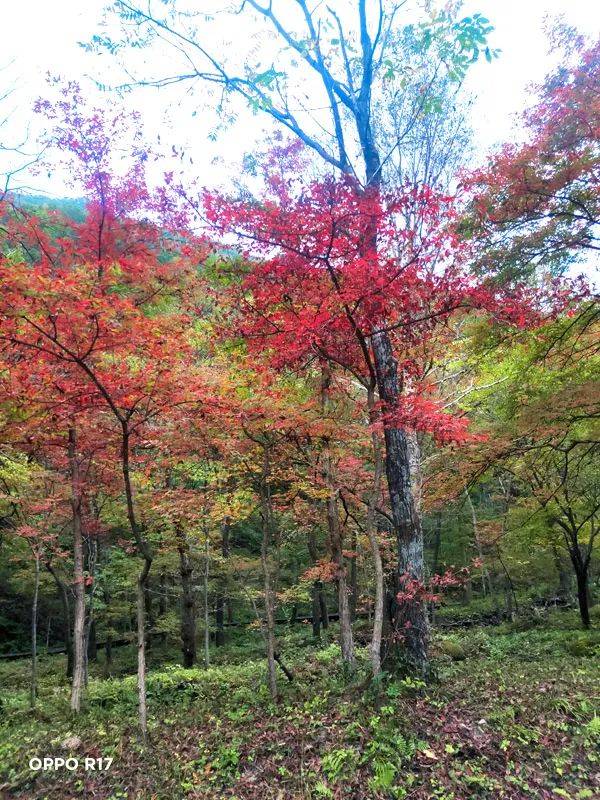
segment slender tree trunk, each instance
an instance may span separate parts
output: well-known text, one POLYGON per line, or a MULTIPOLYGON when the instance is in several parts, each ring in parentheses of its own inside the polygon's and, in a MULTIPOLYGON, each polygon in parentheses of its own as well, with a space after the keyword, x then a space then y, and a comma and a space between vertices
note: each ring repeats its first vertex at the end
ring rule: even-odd
MULTIPOLYGON (((216 646, 223 646, 225 643, 224 618, 225 610, 228 604, 227 590, 227 581, 225 573, 226 568, 225 562, 221 568, 222 573, 220 580, 220 584, 217 598, 215 618, 216 624, 215 642, 216 646)), ((225 520, 221 529, 221 552, 224 562, 226 561, 229 555, 229 522, 225 520)))
POLYGON ((167 611, 167 594, 166 575, 164 570, 162 570, 159 577, 159 616, 163 616, 167 611))
MULTIPOLYGON (((470 573, 467 573, 463 589, 465 602, 468 606, 472 602, 473 596, 473 587, 471 578, 470 573)), ((468 559, 467 554, 463 548, 463 561, 467 564, 468 559)))
POLYGON ((383 472, 383 457, 378 432, 372 427, 375 420, 375 399, 373 390, 369 388, 368 397, 369 416, 372 428, 371 436, 374 467, 373 485, 369 498, 366 523, 367 531, 373 559, 375 575, 375 596, 372 637, 369 649, 373 675, 377 676, 381 670, 381 658, 384 606, 384 579, 383 564, 377 535, 376 514, 376 507, 381 489, 381 480, 383 472))
POLYGON ((71 696, 71 710, 78 714, 81 706, 81 697, 85 680, 85 646, 86 642, 85 621, 85 597, 84 564, 82 521, 82 504, 79 468, 77 457, 77 444, 75 430, 71 427, 68 433, 68 455, 71 479, 71 499, 74 563, 74 629, 73 633, 74 645, 74 663, 71 696))
POLYGON ((210 665, 210 637, 209 614, 209 593, 210 555, 210 543, 208 533, 206 533, 205 548, 204 592, 204 654, 205 666, 207 669, 210 665))
POLYGON ((352 623, 356 618, 356 616, 358 597, 358 580, 357 533, 354 527, 351 534, 350 548, 353 553, 354 554, 350 560, 350 579, 349 595, 350 617, 352 623))
MULTIPOLYGON (((109 677, 112 670, 112 638, 111 629, 109 628, 106 635, 105 645, 104 648, 105 656, 103 672, 105 677, 109 677)), ((110 591, 105 586, 103 589, 103 596, 105 609, 104 613, 106 619, 110 607, 111 599, 110 591)), ((107 623, 110 625, 110 618, 107 623)))
POLYGON ((411 429, 406 431, 407 448, 414 506, 417 514, 421 515, 421 507, 423 480, 421 465, 421 448, 417 432, 411 429))
MULTIPOLYGON (((343 661, 352 669, 355 664, 355 657, 346 568, 344 563, 342 537, 338 508, 338 497, 339 489, 335 484, 329 439, 324 437, 321 458, 323 479, 328 492, 326 507, 326 515, 332 559, 336 567, 336 578, 338 594, 338 605, 341 653, 343 661)), ((329 365, 325 363, 322 367, 321 380, 321 407, 324 413, 327 409, 331 376, 329 365)))
POLYGON ((327 599, 324 586, 322 582, 320 582, 320 586, 318 596, 320 611, 321 625, 324 630, 328 629, 329 625, 329 614, 327 604, 327 599))
POLYGON ((319 590, 318 585, 321 581, 314 581, 312 587, 312 601, 311 605, 312 611, 312 632, 315 639, 320 639, 321 619, 321 612, 319 600, 319 590))
POLYGON ((87 649, 88 655, 88 659, 93 661, 97 661, 97 652, 96 621, 94 617, 90 621, 88 629, 88 645, 87 649))
MULTIPOLYGON (((145 624, 147 630, 151 630, 155 624, 153 600, 151 590, 151 584, 150 577, 148 577, 145 584, 144 589, 145 615, 145 624)), ((152 646, 152 638, 147 636, 146 649, 150 649, 152 646)))
POLYGON ((149 545, 143 537, 136 519, 130 471, 130 434, 127 422, 122 420, 122 471, 123 475, 128 519, 131 531, 134 538, 139 556, 143 559, 143 566, 137 581, 136 604, 136 614, 138 657, 138 714, 141 733, 144 741, 147 737, 146 665, 145 649, 146 645, 145 614, 146 586, 153 559, 149 545))
POLYGON ((467 488, 465 488, 465 495, 471 515, 474 539, 479 560, 481 561, 481 571, 482 592, 484 596, 491 592, 489 573, 485 564, 480 536, 479 535, 479 529, 476 511, 469 492, 467 488))
MULTIPOLYGON (((313 637, 316 639, 320 639, 321 627, 326 630, 328 626, 328 613, 324 591, 323 582, 320 580, 314 580, 312 587, 311 595, 312 603, 312 623, 313 637)), ((308 534, 307 541, 307 546, 311 562, 314 567, 317 564, 319 557, 315 532, 311 529, 308 534)))
MULTIPOLYGON (((89 607, 85 635, 85 659, 84 684, 87 690, 88 682, 88 668, 90 660, 97 661, 96 622, 94 610, 94 597, 96 590, 96 566, 98 558, 98 540, 94 537, 92 540, 88 539, 88 573, 92 580, 89 596, 88 609, 89 607)), ((96 519, 100 516, 97 512, 96 519)))
POLYGON ((37 635, 39 586, 40 568, 40 555, 36 548, 34 551, 34 589, 31 614, 31 674, 30 697, 30 702, 32 709, 35 705, 37 696, 37 635))
POLYGON ((439 558, 441 546, 442 518, 441 512, 438 512, 436 516, 436 524, 434 540, 433 554, 432 569, 431 567, 432 574, 437 574, 439 567, 439 558))
POLYGON ((106 677, 110 676, 112 672, 112 639, 110 635, 111 634, 107 634, 105 645, 105 656, 104 673, 106 677))
MULTIPOLYGON (((436 515, 436 519, 433 543, 433 555, 431 567, 431 574, 434 575, 438 574, 439 557, 441 545, 442 515, 439 510, 436 515)), ((436 609, 436 605, 434 601, 430 601, 428 605, 428 612, 431 625, 435 625, 436 609)))
POLYGON ((564 559, 557 545, 552 547, 553 559, 557 571, 558 581, 558 585, 556 591, 556 596, 562 600, 566 600, 569 596, 571 592, 571 576, 564 559))
POLYGON ((582 562, 581 558, 573 559, 572 555, 574 569, 576 574, 578 603, 581 621, 584 628, 589 629, 591 625, 589 610, 589 600, 588 571, 586 565, 582 562))
POLYGON ((180 571, 182 591, 181 632, 183 663, 184 667, 189 668, 194 665, 196 658, 196 616, 195 597, 193 585, 193 567, 189 552, 189 545, 184 534, 181 530, 178 534, 178 548, 180 563, 180 571))
POLYGON ((318 580, 313 583, 312 592, 312 619, 313 635, 316 639, 320 639, 320 633, 321 629, 326 630, 329 624, 329 620, 326 595, 325 594, 323 582, 318 580))
POLYGON ((497 543, 496 548, 498 559, 504 573, 504 584, 505 604, 507 617, 511 620, 514 620, 515 616, 519 612, 519 608, 515 588, 510 573, 503 560, 502 557, 499 545, 497 543))
POLYGON ((138 711, 140 727, 144 741, 147 736, 147 710, 146 677, 145 638, 145 597, 146 581, 150 567, 151 562, 145 562, 144 567, 138 579, 136 603, 137 613, 136 617, 137 627, 138 669, 137 677, 138 681, 138 711))
POLYGON ((225 642, 224 621, 225 605, 225 598, 220 594, 218 594, 216 599, 215 612, 215 645, 218 647, 224 646, 225 642))
POLYGON ((271 537, 272 515, 269 480, 270 474, 270 463, 268 445, 264 445, 264 454, 263 472, 260 489, 261 497, 262 534, 261 553, 261 563, 263 574, 263 584, 265 611, 268 684, 271 696, 275 703, 278 699, 278 691, 276 673, 276 660, 275 615, 273 591, 271 584, 271 576, 268 555, 271 537))
MULTIPOLYGON (((349 666, 353 667, 355 662, 354 649, 347 581, 342 549, 342 544, 337 503, 337 492, 329 485, 330 492, 327 503, 327 518, 332 551, 332 557, 336 567, 337 577, 339 622, 340 628, 340 639, 342 658, 349 666)), ((327 474, 329 468, 325 467, 327 474)))
POLYGON ((70 606, 67 586, 61 579, 55 569, 50 560, 47 560, 45 565, 47 570, 52 576, 56 584, 61 602, 64 632, 64 644, 67 657, 66 677, 71 679, 73 672, 73 652, 71 632, 71 627, 70 606))

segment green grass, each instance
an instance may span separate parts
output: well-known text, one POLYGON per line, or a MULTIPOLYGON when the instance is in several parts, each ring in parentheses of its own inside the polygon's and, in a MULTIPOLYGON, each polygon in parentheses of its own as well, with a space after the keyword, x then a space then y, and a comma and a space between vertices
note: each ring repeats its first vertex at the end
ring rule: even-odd
POLYGON ((115 677, 102 679, 103 663, 93 664, 82 714, 74 718, 69 711, 63 656, 40 659, 40 694, 36 710, 28 707, 28 662, 11 662, 0 665, 3 712, 0 723, 0 787, 6 797, 68 800, 87 793, 93 798, 146 798, 153 800, 188 798, 334 798, 431 800, 561 798, 577 800, 594 797, 599 772, 600 716, 597 681, 600 658, 599 632, 582 633, 572 612, 555 612, 542 624, 521 632, 507 625, 440 632, 433 643, 435 679, 427 688, 415 681, 387 676, 376 684, 367 682, 367 652, 360 649, 358 673, 349 679, 341 668, 334 628, 320 647, 315 647, 305 625, 280 632, 280 651, 295 675, 291 684, 280 673, 281 701, 275 708, 267 693, 260 638, 243 632, 227 647, 214 652, 215 666, 186 670, 177 665, 178 652, 172 647, 152 647, 148 679, 149 743, 145 748, 137 737, 135 653, 131 647, 116 651, 115 677), (73 735, 82 740, 74 755, 114 757, 110 773, 67 772, 30 773, 28 762, 32 756, 67 755, 60 744, 73 735))

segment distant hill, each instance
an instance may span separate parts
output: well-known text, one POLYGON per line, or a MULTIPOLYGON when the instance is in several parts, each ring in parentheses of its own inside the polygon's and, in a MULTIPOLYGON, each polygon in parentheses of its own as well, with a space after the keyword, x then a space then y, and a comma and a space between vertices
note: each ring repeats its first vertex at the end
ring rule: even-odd
POLYGON ((26 208, 33 209, 57 210, 77 222, 83 221, 85 214, 85 202, 83 198, 57 198, 39 194, 27 194, 18 192, 13 195, 20 205, 26 208))

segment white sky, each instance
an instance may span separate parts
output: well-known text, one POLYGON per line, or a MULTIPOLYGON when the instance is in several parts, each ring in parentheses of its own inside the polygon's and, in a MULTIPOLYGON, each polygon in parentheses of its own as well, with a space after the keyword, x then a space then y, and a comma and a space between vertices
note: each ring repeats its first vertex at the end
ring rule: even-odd
MULTIPOLYGON (((16 87, 10 99, 4 102, 2 117, 9 109, 14 111, 4 128, 2 138, 18 142, 30 123, 30 135, 33 140, 41 122, 30 113, 31 102, 48 91, 44 80, 48 72, 77 79, 87 88, 86 75, 105 81, 115 65, 113 58, 85 53, 77 43, 89 40, 97 28, 106 0, 5 0, 2 4, 2 29, 0 46, 0 96, 10 86, 16 87)), ((546 16, 563 15, 566 22, 593 36, 600 34, 600 3, 595 0, 465 0, 464 15, 478 11, 488 17, 496 29, 490 44, 503 50, 500 58, 490 65, 483 62, 472 69, 467 88, 476 95, 472 121, 478 153, 482 154, 495 144, 515 137, 513 118, 528 102, 526 89, 530 82, 539 82, 554 64, 543 29, 546 16)), ((143 90, 128 97, 128 101, 143 113, 147 128, 153 133, 164 132, 162 139, 189 148, 201 181, 208 185, 219 183, 227 171, 229 154, 250 151, 265 121, 251 116, 250 112, 215 142, 207 140, 213 122, 191 114, 196 106, 179 89, 143 90)), ((49 179, 39 175, 30 186, 58 196, 69 192, 60 176, 56 173, 49 179)), ((231 39, 239 38, 240 49, 247 45, 246 32, 240 20, 240 30, 231 29, 231 39)), ((197 0, 197 7, 203 10, 207 7, 207 0, 197 0)), ((100 103, 111 101, 105 94, 100 96, 100 103)), ((96 91, 89 81, 90 95, 96 91)))

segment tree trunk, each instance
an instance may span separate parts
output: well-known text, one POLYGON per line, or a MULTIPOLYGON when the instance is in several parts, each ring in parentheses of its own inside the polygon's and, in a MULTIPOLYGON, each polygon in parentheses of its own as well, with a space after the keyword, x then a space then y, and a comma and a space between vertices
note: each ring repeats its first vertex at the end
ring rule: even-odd
POLYGON ((274 602, 268 553, 271 539, 272 514, 269 479, 270 475, 270 462, 268 445, 263 445, 264 455, 262 479, 260 486, 262 529, 261 556, 261 565, 263 573, 263 582, 266 634, 266 647, 268 682, 270 693, 274 702, 278 701, 278 691, 276 673, 276 660, 275 615, 274 602))
POLYGON ((314 581, 312 587, 312 632, 315 639, 320 639, 321 621, 321 612, 319 598, 319 587, 320 581, 314 581))
MULTIPOLYGON (((323 582, 320 580, 314 580, 312 587, 312 623, 313 637, 320 640, 321 627, 325 630, 328 626, 328 613, 324 591, 323 582)), ((307 547, 312 565, 314 566, 317 564, 319 557, 315 532, 311 529, 308 534, 307 541, 307 547)))
POLYGON ((381 670, 381 657, 383 626, 384 600, 384 577, 383 564, 377 536, 376 513, 376 505, 380 494, 383 469, 383 456, 378 433, 373 427, 375 420, 375 399, 373 390, 369 388, 368 397, 368 404, 371 427, 371 434, 374 469, 373 485, 369 498, 366 523, 367 531, 372 553, 375 575, 375 595, 372 637, 369 649, 373 675, 377 676, 381 670))
MULTIPOLYGON (((422 583, 424 579, 423 535, 420 520, 416 510, 413 496, 407 438, 406 432, 388 421, 384 424, 385 466, 392 516, 397 539, 397 590, 401 589, 406 577, 422 583)), ((393 623, 396 632, 401 633, 405 644, 406 658, 411 668, 424 677, 428 676, 428 661, 427 652, 429 637, 429 625, 426 606, 422 599, 414 599, 397 605, 393 623)), ((397 363, 394 357, 391 342, 387 333, 377 332, 371 338, 379 395, 384 407, 384 413, 392 413, 398 406, 400 391, 397 372, 397 363)))
POLYGON ((574 559, 573 565, 576 573, 578 605, 582 624, 585 629, 589 629, 591 625, 589 610, 589 598, 588 575, 588 569, 581 559, 577 559, 577 564, 574 559))
POLYGON ((88 648, 87 646, 88 659, 93 661, 97 661, 97 649, 96 626, 96 621, 93 617, 90 621, 88 631, 88 648))
POLYGON ((357 534, 356 529, 353 527, 351 537, 350 548, 353 553, 354 554, 350 560, 350 578, 349 595, 350 617, 352 623, 356 618, 356 614, 358 598, 358 583, 357 534))
MULTIPOLYGON (((339 490, 335 483, 331 458, 330 444, 327 437, 323 437, 323 448, 321 456, 322 468, 322 474, 328 493, 326 505, 326 515, 332 560, 336 567, 336 577, 338 596, 338 605, 341 653, 343 661, 352 669, 355 664, 355 659, 350 608, 348 593, 347 574, 343 556, 342 535, 338 511, 338 498, 339 490)), ((325 363, 322 367, 321 376, 321 408, 323 412, 327 411, 331 373, 329 365, 325 363)))
MULTIPOLYGON (((434 576, 439 573, 439 560, 441 547, 442 527, 442 513, 438 512, 436 515, 436 522, 433 546, 433 558, 432 563, 431 572, 434 576)), ((429 604, 429 611, 431 623, 435 625, 435 616, 436 610, 434 601, 429 604)))
POLYGON ((112 640, 110 635, 107 636, 105 643, 105 656, 104 673, 106 677, 110 676, 112 671, 112 640))
POLYGON ((133 499, 133 492, 130 473, 130 435, 128 424, 125 420, 121 420, 122 430, 122 471, 123 475, 128 519, 133 537, 136 543, 138 554, 143 560, 143 566, 137 581, 136 606, 137 641, 138 651, 138 671, 137 675, 138 691, 138 717, 142 737, 145 743, 147 736, 147 703, 146 699, 145 616, 146 586, 153 559, 149 545, 143 537, 137 522, 133 499))
POLYGON ((337 504, 337 493, 330 484, 330 492, 327 504, 327 517, 333 560, 336 565, 336 575, 338 594, 338 605, 340 632, 340 642, 343 661, 353 668, 355 662, 354 649, 347 581, 342 549, 342 545, 337 504))
POLYGON ((189 546, 183 532, 178 532, 178 549, 180 561, 180 571, 182 591, 181 631, 183 666, 189 668, 194 665, 196 658, 196 618, 195 599, 193 585, 193 567, 189 553, 189 546))
POLYGON ((465 494, 471 515, 474 539, 479 560, 481 561, 481 571, 482 592, 484 597, 491 592, 489 573, 484 561, 482 545, 479 535, 479 529, 476 511, 469 492, 467 488, 465 488, 465 494))
POLYGON ((558 547, 554 546, 552 547, 553 559, 558 577, 558 585, 556 591, 556 596, 562 600, 566 600, 571 593, 571 575, 558 547))
MULTIPOLYGON (((226 593, 227 583, 225 572, 225 564, 223 564, 218 595, 217 597, 215 617, 216 623, 216 627, 215 642, 216 646, 223 646, 225 643, 224 618, 225 610, 228 604, 227 591, 226 593)), ((221 530, 221 552, 224 562, 229 557, 229 524, 227 520, 223 524, 221 530)))
POLYGON ((36 549, 34 552, 34 589, 31 616, 31 650, 32 654, 31 661, 30 703, 32 708, 35 706, 37 695, 37 626, 38 606, 39 588, 40 566, 40 556, 36 549))
POLYGON ((159 616, 163 616, 167 611, 167 596, 166 575, 164 570, 162 570, 159 577, 159 616))
POLYGON ((320 611, 321 625, 324 630, 328 629, 329 625, 329 617, 327 603, 327 598, 325 593, 325 589, 322 582, 320 582, 318 596, 320 611))
POLYGON ((146 680, 145 635, 145 608, 146 582, 151 562, 146 562, 144 567, 138 579, 137 592, 137 601, 136 603, 137 611, 136 619, 137 625, 138 669, 137 675, 138 683, 138 714, 140 727, 144 741, 147 736, 147 713, 146 680))
POLYGON ((442 520, 442 515, 439 511, 436 516, 436 524, 434 540, 432 568, 431 569, 432 574, 437 574, 439 569, 439 558, 441 546, 442 520))
POLYGON ((225 644, 224 618, 225 606, 225 598, 220 594, 216 597, 215 616, 215 644, 218 648, 225 644))
POLYGON ((85 646, 86 642, 85 619, 85 599, 84 560, 82 522, 82 503, 76 436, 74 428, 70 428, 68 434, 68 453, 71 481, 71 499, 74 563, 74 629, 73 633, 74 645, 74 656, 73 675, 70 706, 72 711, 79 713, 81 705, 81 695, 83 690, 85 675, 85 646))
POLYGON ((47 560, 45 565, 48 572, 52 575, 58 590, 61 602, 63 616, 64 638, 64 643, 67 659, 66 677, 71 679, 73 672, 73 652, 71 632, 71 625, 70 608, 68 592, 66 584, 61 579, 55 569, 50 560, 47 560))
MULTIPOLYGON (((149 576, 144 587, 144 599, 145 607, 144 611, 145 615, 145 624, 147 629, 152 629, 155 622, 154 615, 153 600, 151 590, 151 584, 149 576)), ((151 648, 152 639, 148 637, 146 644, 147 649, 151 648)))
POLYGON ((210 554, 210 540, 206 532, 205 549, 204 591, 204 659, 206 668, 210 667, 210 637, 209 614, 209 594, 208 590, 209 586, 210 554))
MULTIPOLYGON (((97 588, 96 575, 96 567, 98 560, 99 551, 97 537, 88 539, 87 557, 88 561, 88 574, 92 580, 89 594, 88 607, 88 613, 85 636, 85 658, 84 683, 87 690, 88 684, 88 672, 89 660, 97 661, 96 624, 94 605, 94 596, 97 588)), ((96 520, 99 520, 99 511, 96 510, 96 520)))
POLYGON ((268 683, 271 696, 275 703, 278 699, 278 690, 276 676, 276 661, 275 656, 276 650, 275 629, 274 606, 273 597, 270 580, 270 569, 268 564, 267 549, 268 538, 263 531, 263 544, 261 548, 261 561, 263 572, 263 584, 265 599, 265 610, 267 657, 268 683))

